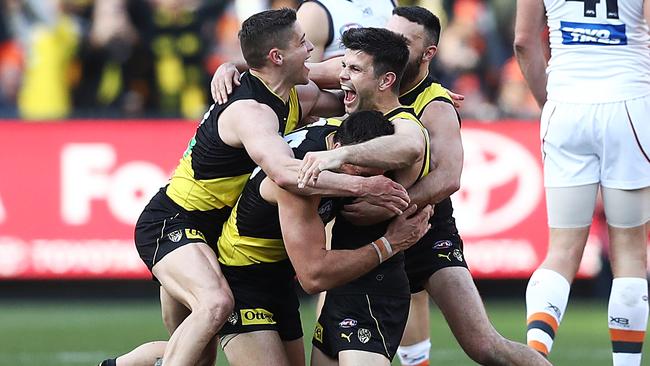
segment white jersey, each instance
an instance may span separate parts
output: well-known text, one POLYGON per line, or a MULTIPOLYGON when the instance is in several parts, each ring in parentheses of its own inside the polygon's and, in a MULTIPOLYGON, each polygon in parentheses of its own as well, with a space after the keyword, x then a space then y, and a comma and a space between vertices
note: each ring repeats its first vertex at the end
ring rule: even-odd
POLYGON ((395 7, 394 1, 390 0, 310 0, 321 5, 326 11, 328 15, 329 32, 328 39, 324 50, 323 59, 328 59, 334 57, 343 55, 345 49, 341 43, 341 35, 348 29, 358 27, 373 27, 384 28, 392 14, 392 11, 395 7))
POLYGON ((547 88, 548 100, 572 103, 603 103, 620 101, 643 96, 650 94, 650 36, 643 15, 643 0, 544 0, 550 34, 551 56, 547 70, 548 78, 547 88))

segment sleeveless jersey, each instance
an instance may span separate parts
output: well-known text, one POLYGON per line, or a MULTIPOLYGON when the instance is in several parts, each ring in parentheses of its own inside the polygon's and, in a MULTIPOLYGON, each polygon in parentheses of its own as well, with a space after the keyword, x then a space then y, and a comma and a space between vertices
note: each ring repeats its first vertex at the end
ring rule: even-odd
POLYGON ((301 117, 301 112, 296 89, 292 87, 287 104, 269 89, 261 79, 249 73, 244 73, 241 78, 241 85, 235 88, 227 103, 220 105, 213 104, 205 114, 188 146, 167 187, 166 194, 175 203, 188 211, 208 213, 217 210, 233 207, 251 173, 256 165, 244 148, 236 148, 228 145, 219 137, 218 118, 225 109, 236 101, 251 99, 269 106, 278 115, 279 127, 278 133, 284 134, 294 129, 301 117))
POLYGON ((371 27, 384 28, 392 14, 395 4, 393 0, 308 0, 319 4, 324 8, 328 16, 329 33, 323 56, 323 60, 343 55, 345 50, 341 42, 341 37, 344 32, 350 28, 365 27, 371 27))
MULTIPOLYGON (((399 100, 402 105, 412 108, 416 115, 420 119, 426 107, 433 101, 440 101, 448 103, 453 106, 453 102, 446 90, 431 76, 429 75, 409 91, 401 95, 399 100)), ((454 221, 453 216, 453 204, 449 196, 434 206, 434 213, 430 221, 433 226, 440 223, 454 221)), ((460 123, 460 117, 457 111, 456 112, 459 123, 460 123)))
POLYGON ((644 96, 650 93, 650 38, 643 14, 643 0, 613 0, 591 1, 544 0, 550 34, 551 56, 547 69, 548 79, 547 86, 548 100, 572 103, 600 103, 615 102, 644 96))
MULTIPOLYGON (((371 294, 395 296, 411 296, 404 268, 404 260, 403 253, 399 253, 361 277, 329 291, 333 294, 346 294, 362 292, 371 294)), ((384 235, 390 220, 369 226, 357 226, 351 223, 339 214, 336 218, 332 232, 332 249, 356 249, 368 244, 384 235)), ((426 153, 418 179, 418 180, 427 175, 430 168, 429 164, 430 150, 428 134, 426 130, 415 115, 413 108, 401 107, 385 114, 392 121, 398 118, 404 118, 415 122, 421 127, 426 143, 426 153)))
MULTIPOLYGON (((262 181, 266 178, 266 174, 258 166, 246 184, 239 199, 223 229, 222 234, 218 242, 219 252, 219 260, 222 264, 230 266, 242 266, 263 263, 279 262, 288 258, 283 242, 277 206, 266 201, 259 192, 262 181)), ((292 148, 297 159, 302 159, 308 151, 322 151, 327 149, 327 138, 336 131, 341 122, 335 119, 322 120, 288 134, 285 139, 292 148)), ((330 222, 334 217, 335 198, 323 198, 320 203, 319 214, 324 222, 330 222)))

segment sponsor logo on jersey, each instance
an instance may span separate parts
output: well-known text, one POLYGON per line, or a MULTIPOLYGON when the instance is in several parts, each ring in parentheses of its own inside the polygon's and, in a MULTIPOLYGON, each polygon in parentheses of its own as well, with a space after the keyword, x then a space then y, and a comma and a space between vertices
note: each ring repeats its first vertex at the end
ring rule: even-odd
POLYGON ((584 44, 595 45, 627 45, 626 27, 624 24, 618 25, 569 22, 561 21, 561 30, 563 39, 562 43, 566 45, 584 44))
POLYGON ((240 310, 242 322, 242 325, 257 325, 276 324, 276 322, 273 318, 273 313, 265 309, 259 308, 253 309, 242 309, 240 310))
POLYGON ((182 236, 182 231, 180 230, 176 230, 168 234, 168 238, 173 242, 178 242, 181 240, 182 236))
POLYGON ((314 334, 313 338, 318 341, 318 342, 323 343, 323 329, 322 325, 319 324, 321 323, 317 323, 315 327, 314 334))
POLYGON ((188 240, 189 239, 200 239, 205 242, 207 242, 204 235, 199 231, 194 229, 185 229, 185 234, 188 240))
POLYGON ((445 258, 449 261, 451 261, 450 254, 451 256, 451 252, 450 252, 446 254, 439 253, 438 256, 440 258, 445 258))
POLYGON ((352 336, 353 332, 351 332, 348 334, 342 333, 341 332, 340 337, 345 339, 349 342, 347 343, 351 343, 351 341, 350 337, 352 336))
POLYGON ((452 247, 453 243, 451 241, 447 240, 442 240, 440 241, 436 241, 433 246, 432 249, 437 250, 441 250, 446 249, 452 247))
POLYGON ((364 344, 368 342, 371 338, 371 331, 365 328, 360 328, 357 332, 357 336, 360 342, 364 344))
POLYGON ((339 323, 339 327, 344 328, 349 328, 354 327, 357 325, 357 321, 353 319, 349 318, 347 318, 345 319, 339 323))

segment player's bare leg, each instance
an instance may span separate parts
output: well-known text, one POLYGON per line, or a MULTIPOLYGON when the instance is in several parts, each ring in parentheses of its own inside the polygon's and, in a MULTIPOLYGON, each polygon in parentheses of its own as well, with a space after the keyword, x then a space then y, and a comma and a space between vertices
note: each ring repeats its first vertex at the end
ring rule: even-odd
POLYGON ((296 340, 290 341, 283 341, 283 343, 287 356, 289 360, 289 365, 296 366, 305 365, 306 360, 305 359, 304 342, 302 337, 296 340))
POLYGON ((311 358, 310 366, 335 366, 339 365, 338 360, 331 358, 326 355, 319 349, 315 347, 312 347, 311 358))
POLYGON ((411 295, 410 309, 405 330, 397 352, 401 365, 406 366, 425 366, 429 365, 429 355, 431 346, 430 339, 430 320, 429 295, 426 291, 422 291, 411 295))
POLYGON ((490 322, 477 289, 468 270, 462 267, 447 267, 436 272, 429 279, 426 285, 426 289, 440 309, 448 323, 451 330, 466 354, 476 362, 483 365, 519 365, 523 366, 540 365, 551 365, 546 359, 535 351, 525 345, 505 339, 494 328, 490 322))
POLYGON ((232 311, 234 302, 232 294, 220 270, 215 253, 209 246, 203 243, 194 243, 179 248, 167 255, 153 267, 153 273, 171 297, 192 311, 175 330, 171 336, 163 357, 166 366, 187 365, 195 365, 201 357, 204 350, 209 343, 213 341, 218 331, 232 311))
MULTIPOLYGON (((222 342, 223 349, 228 361, 229 365, 234 366, 262 365, 275 366, 299 366, 304 365, 304 355, 300 363, 291 363, 288 356, 284 345, 277 332, 269 330, 263 330, 259 331, 225 336, 222 342)), ((300 344, 302 346, 302 338, 299 338, 300 344)))
POLYGON ((347 351, 343 351, 339 352, 339 365, 342 366, 360 366, 358 365, 389 366, 391 361, 383 355, 377 353, 360 351, 352 350, 347 351))

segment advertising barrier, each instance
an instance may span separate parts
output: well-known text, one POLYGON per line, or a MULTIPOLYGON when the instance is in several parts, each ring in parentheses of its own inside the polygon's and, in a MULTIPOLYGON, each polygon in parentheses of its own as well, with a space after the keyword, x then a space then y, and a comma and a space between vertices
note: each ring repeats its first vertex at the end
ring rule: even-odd
MULTIPOLYGON (((0 279, 145 279, 151 277, 137 254, 133 242, 133 226, 144 206, 158 189, 165 184, 196 129, 196 123, 183 121, 101 121, 94 120, 34 124, 17 122, 0 122, 0 279)), ((537 123, 513 121, 485 124, 467 121, 462 128, 465 156, 461 190, 452 196, 459 229, 464 240, 467 260, 476 278, 527 278, 544 258, 547 239, 546 219, 537 123)), ((579 276, 592 277, 600 270, 603 224, 593 226, 579 276)))

